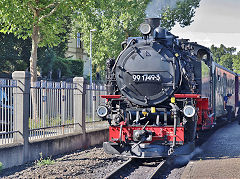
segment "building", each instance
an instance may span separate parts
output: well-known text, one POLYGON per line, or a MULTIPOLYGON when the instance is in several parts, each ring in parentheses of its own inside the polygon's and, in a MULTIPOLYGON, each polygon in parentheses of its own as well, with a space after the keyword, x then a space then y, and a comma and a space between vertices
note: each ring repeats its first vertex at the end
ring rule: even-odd
POLYGON ((83 77, 86 77, 90 75, 90 61, 88 55, 84 49, 83 48, 83 44, 80 37, 81 37, 80 33, 78 33, 77 36, 77 38, 71 38, 69 41, 68 46, 68 50, 66 52, 66 57, 69 57, 73 59, 82 59, 84 62, 83 77))

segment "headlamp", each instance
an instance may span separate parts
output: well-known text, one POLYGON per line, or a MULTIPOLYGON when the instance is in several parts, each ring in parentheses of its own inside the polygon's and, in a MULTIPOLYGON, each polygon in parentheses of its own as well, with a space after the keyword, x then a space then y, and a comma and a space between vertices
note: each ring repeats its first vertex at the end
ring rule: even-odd
POLYGON ((140 26, 140 30, 143 35, 147 35, 150 34, 151 30, 151 26, 148 24, 142 23, 140 26))
POLYGON ((183 110, 184 115, 187 117, 193 117, 194 116, 196 111, 194 107, 190 105, 186 105, 183 110))
POLYGON ((99 117, 103 117, 102 118, 107 116, 108 112, 108 108, 105 106, 99 106, 97 110, 97 114, 99 117))

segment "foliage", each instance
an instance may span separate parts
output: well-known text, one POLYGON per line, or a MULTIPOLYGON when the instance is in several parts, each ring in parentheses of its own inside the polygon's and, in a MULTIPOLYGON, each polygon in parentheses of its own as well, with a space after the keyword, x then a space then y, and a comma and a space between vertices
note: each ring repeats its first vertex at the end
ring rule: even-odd
POLYGON ((237 55, 236 54, 233 58, 233 69, 236 73, 240 74, 240 52, 238 52, 237 55))
POLYGON ((66 31, 65 27, 67 22, 69 24, 67 17, 71 15, 74 9, 72 8, 77 5, 77 1, 69 0, 41 0, 43 1, 35 0, 1 0, 0 5, 0 31, 4 33, 12 33, 20 38, 26 39, 32 37, 33 30, 33 26, 38 23, 40 30, 40 38, 39 45, 42 46, 48 45, 51 46, 55 46, 59 44, 63 39, 58 35, 66 31), (37 17, 35 16, 37 12, 39 13, 37 17))
MULTIPOLYGON (((90 41, 90 29, 96 29, 98 30, 92 33, 92 41, 93 66, 96 65, 95 72, 102 72, 105 67, 105 60, 109 58, 117 58, 117 57, 122 49, 120 44, 127 38, 131 36, 141 36, 139 29, 140 24, 143 22, 145 17, 146 17, 145 10, 150 0, 121 0, 123 1, 115 0, 93 0, 88 2, 83 11, 79 12, 76 21, 77 27, 77 31, 81 33, 84 46, 89 54, 90 49, 89 47, 90 41)), ((172 9, 169 8, 165 9, 162 15, 162 20, 163 26, 169 29, 176 23, 174 22, 179 22, 183 26, 189 25, 192 21, 192 17, 194 16, 195 10, 199 5, 200 0, 185 0, 180 2, 178 2, 176 8, 172 9)))
POLYGON ((210 48, 212 53, 213 53, 213 60, 218 63, 222 60, 220 59, 223 55, 230 54, 232 55, 235 51, 236 53, 236 48, 232 47, 229 48, 225 46, 222 44, 221 43, 220 47, 215 47, 214 45, 210 46, 212 47, 210 48))
MULTIPOLYGON (((1 45, 0 52, 0 72, 5 72, 10 73, 17 70, 20 71, 24 71, 28 69, 29 65, 29 60, 31 48, 31 40, 30 38, 24 39, 26 40, 20 39, 19 39, 12 34, 13 33, 7 34, 0 33, 0 47, 1 45)), ((65 41, 60 43, 58 46, 50 48, 48 47, 44 47, 38 48, 38 54, 39 60, 38 67, 46 77, 48 73, 52 68, 54 59, 59 58, 63 58, 65 57, 65 53, 68 47, 68 42, 67 40, 65 41)), ((71 32, 69 28, 67 34, 63 34, 61 35, 64 36, 68 36, 66 35, 71 32)))
POLYGON ((162 22, 162 26, 169 30, 178 22, 182 28, 183 27, 190 25, 193 21, 192 17, 193 18, 195 14, 195 9, 199 7, 200 0, 185 0, 181 1, 177 1, 176 7, 172 8, 168 7, 164 9, 162 15, 161 14, 162 19, 161 24, 162 22))
POLYGON ((43 49, 41 52, 40 59, 39 57, 38 65, 40 69, 41 73, 43 77, 46 76, 48 76, 50 71, 52 71, 53 66, 53 62, 55 61, 57 57, 55 52, 54 52, 52 48, 45 48, 47 49, 43 49))
POLYGON ((213 60, 223 66, 229 69, 239 73, 240 71, 240 52, 237 53, 239 54, 235 54, 236 52, 236 48, 232 47, 227 47, 222 44, 221 43, 220 47, 216 47, 213 45, 212 44, 211 49, 213 56, 213 60))
MULTIPOLYGON (((33 80, 36 80, 36 66, 38 47, 48 46, 49 47, 57 46, 59 43, 67 40, 68 29, 72 28, 72 23, 74 12, 78 12, 75 21, 78 27, 78 31, 83 34, 82 39, 84 42, 86 50, 89 52, 89 30, 94 28, 98 31, 93 33, 93 62, 96 66, 96 71, 99 72, 104 68, 105 59, 115 57, 117 57, 121 50, 120 43, 130 36, 139 36, 138 26, 142 23, 145 16, 145 10, 149 0, 106 0, 93 0, 89 1, 79 0, 45 0, 41 1, 37 0, 2 0, 0 3, 0 32, 7 33, 12 33, 19 38, 28 39, 32 40, 32 46, 30 61, 30 69, 33 80)), ((200 0, 185 0, 177 2, 177 7, 173 9, 167 8, 162 15, 163 19, 162 22, 165 27, 170 28, 178 21, 182 26, 189 25, 200 0)), ((18 63, 14 65, 21 67, 28 63, 24 59, 18 63)), ((56 63, 61 64, 62 60, 57 60, 56 63)), ((57 55, 63 58, 63 53, 57 55)), ((50 66, 53 65, 51 61, 50 66)), ((9 60, 9 65, 11 64, 9 60)))
POLYGON ((66 26, 71 26, 69 20, 76 9, 78 7, 83 5, 83 1, 79 0, 20 0, 2 0, 0 3, 0 32, 7 33, 12 33, 18 37, 23 39, 32 38, 32 47, 30 59, 29 58, 30 63, 31 81, 37 81, 37 51, 38 47, 47 46, 51 47, 57 45, 61 42, 65 40, 66 37, 64 37, 60 34, 66 33, 66 26))
POLYGON ((36 163, 38 166, 47 165, 51 165, 55 163, 55 161, 50 158, 52 157, 49 157, 46 159, 43 158, 43 154, 42 153, 38 154, 40 155, 40 159, 36 161, 36 163))
POLYGON ((30 39, 22 40, 24 39, 19 39, 12 34, 13 33, 7 34, 0 33, 0 47, 1 45, 0 52, 0 72, 12 72, 18 70, 23 70, 23 71, 27 69, 29 65, 29 59, 30 55, 31 43, 30 39))
POLYGON ((61 75, 66 78, 71 78, 77 76, 82 76, 83 74, 83 61, 78 59, 74 60, 72 59, 60 58, 56 58, 54 62, 52 63, 54 64, 53 71, 53 79, 58 79, 57 75, 59 70, 61 70, 61 75))
POLYGON ((3 168, 3 165, 0 161, 0 174, 3 168))
POLYGON ((105 58, 116 57, 121 50, 120 43, 124 41, 126 37, 133 36, 139 36, 138 27, 142 23, 145 16, 145 13, 144 13, 148 0, 131 0, 133 1, 125 0, 120 1, 118 0, 95 0, 87 2, 87 8, 80 12, 76 20, 77 29, 82 35, 82 39, 84 43, 84 46, 89 53, 89 41, 90 29, 97 29, 97 32, 92 32, 93 56, 93 64, 97 65, 96 71, 101 71, 105 63, 105 58))
POLYGON ((231 70, 233 70, 232 66, 233 64, 233 57, 236 56, 228 53, 223 55, 220 57, 220 59, 219 64, 231 70))
POLYGON ((39 67, 41 68, 42 76, 50 78, 49 76, 49 72, 53 73, 52 74, 52 79, 57 80, 58 80, 62 77, 61 76, 69 78, 77 76, 82 76, 83 74, 83 61, 79 59, 74 60, 72 59, 60 57, 56 55, 56 51, 55 51, 51 48, 47 48, 49 49, 45 49, 45 51, 42 55, 39 60, 39 67))
POLYGON ((83 72, 84 62, 82 60, 78 59, 74 60, 73 59, 68 61, 69 62, 70 70, 71 68, 72 77, 79 77, 83 76, 83 72))

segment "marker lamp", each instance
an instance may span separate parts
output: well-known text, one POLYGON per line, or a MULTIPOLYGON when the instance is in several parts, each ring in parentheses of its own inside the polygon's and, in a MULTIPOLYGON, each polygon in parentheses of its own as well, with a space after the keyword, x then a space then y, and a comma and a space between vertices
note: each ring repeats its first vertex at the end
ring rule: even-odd
POLYGON ((151 107, 151 113, 156 113, 156 108, 155 107, 151 107))
POLYGON ((142 111, 142 113, 144 116, 145 117, 148 113, 146 111, 142 111))
POLYGON ((175 101, 175 97, 171 97, 171 103, 175 103, 176 99, 175 101))

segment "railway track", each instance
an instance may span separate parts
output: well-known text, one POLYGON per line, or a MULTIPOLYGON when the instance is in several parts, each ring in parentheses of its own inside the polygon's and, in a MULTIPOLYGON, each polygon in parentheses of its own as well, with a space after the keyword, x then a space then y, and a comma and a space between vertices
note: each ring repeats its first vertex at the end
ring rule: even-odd
POLYGON ((149 160, 144 159, 140 159, 132 158, 107 175, 104 179, 117 179, 121 178, 134 179, 144 178, 148 179, 157 178, 163 178, 161 175, 163 172, 164 165, 166 164, 166 160, 160 159, 147 159, 149 160))

